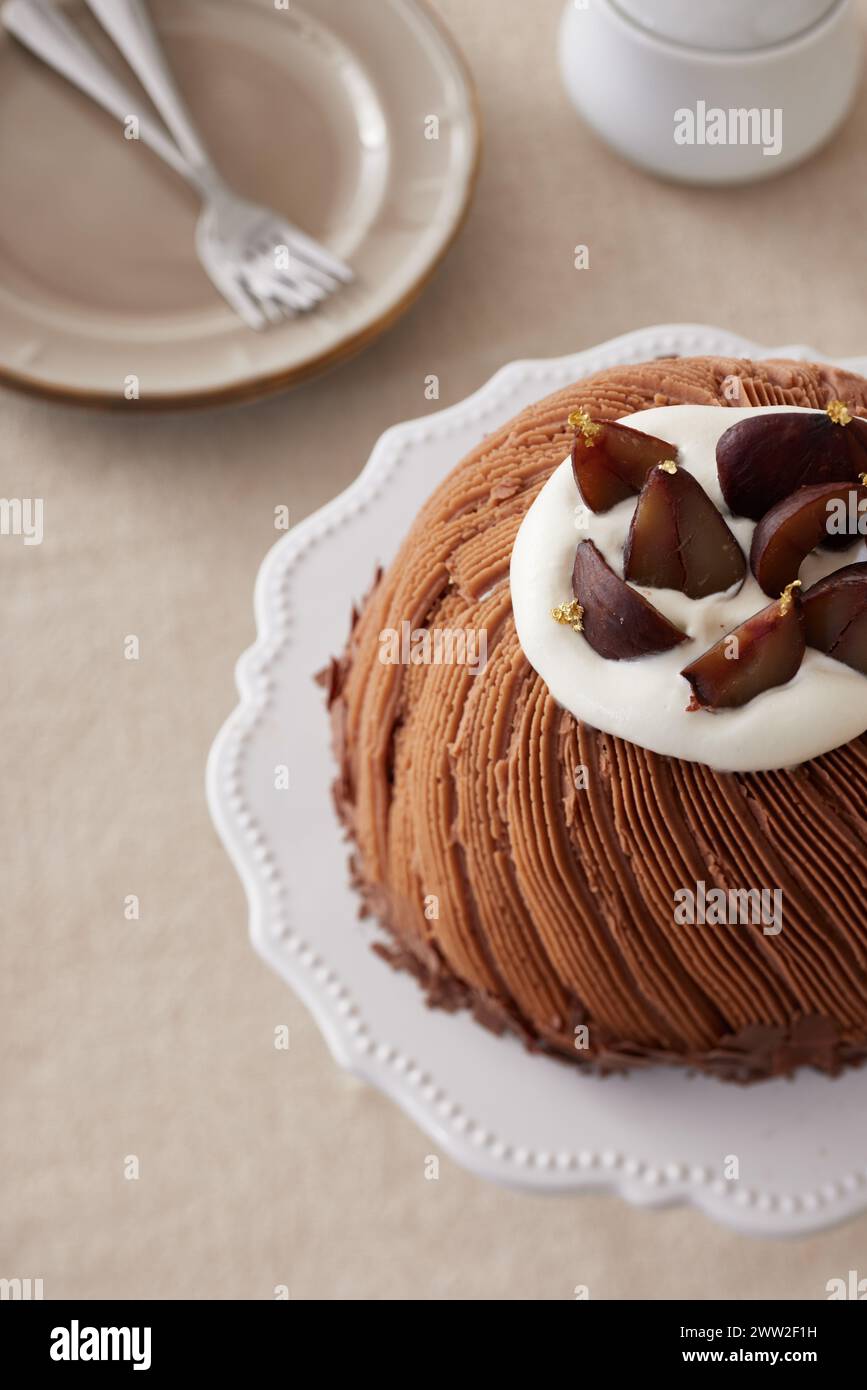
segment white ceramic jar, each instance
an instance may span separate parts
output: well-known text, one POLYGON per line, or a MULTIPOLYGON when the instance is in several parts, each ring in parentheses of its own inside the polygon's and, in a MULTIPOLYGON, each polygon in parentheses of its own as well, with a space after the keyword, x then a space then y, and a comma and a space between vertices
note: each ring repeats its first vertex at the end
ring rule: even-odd
POLYGON ((835 0, 613 0, 622 12, 659 37, 690 46, 721 51, 747 50, 782 43, 810 28, 834 8, 835 0))
POLYGON ((797 164, 828 139, 849 110, 861 73, 861 35, 851 0, 689 0, 569 0, 560 25, 559 58, 564 85, 575 107, 601 137, 630 160, 663 177, 705 184, 740 182, 769 176, 797 164))

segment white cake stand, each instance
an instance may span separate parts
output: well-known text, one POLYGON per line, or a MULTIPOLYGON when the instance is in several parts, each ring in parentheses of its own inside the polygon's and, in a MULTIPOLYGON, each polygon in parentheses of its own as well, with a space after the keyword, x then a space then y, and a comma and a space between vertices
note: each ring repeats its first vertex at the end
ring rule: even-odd
MULTIPOLYGON (((330 786, 334 775, 323 692, 312 678, 346 642, 350 606, 368 589, 376 562, 389 563, 420 505, 466 452, 528 403, 598 370, 668 354, 827 359, 806 346, 768 348, 715 328, 677 324, 643 329, 566 358, 510 363, 468 399, 438 413, 393 427, 381 437, 361 475, 347 490, 280 540, 265 558, 255 590, 258 639, 237 664, 240 702, 214 742, 208 766, 208 799, 216 827, 246 887, 253 945, 310 1007, 338 1063, 388 1093, 451 1157, 481 1177, 536 1191, 610 1190, 641 1206, 692 1203, 726 1224, 756 1234, 799 1234, 827 1227, 867 1208, 867 1068, 832 1080, 811 1072, 743 1088, 662 1068, 602 1080, 525 1051, 516 1040, 494 1037, 468 1017, 430 1010, 413 980, 388 968, 369 948, 376 929, 357 922, 357 902, 347 883, 347 848, 331 806, 330 786), (275 787, 277 765, 289 768, 289 789, 275 787), (738 1158, 739 1179, 724 1176, 730 1155, 738 1158)), ((838 364, 867 372, 867 357, 838 364)))

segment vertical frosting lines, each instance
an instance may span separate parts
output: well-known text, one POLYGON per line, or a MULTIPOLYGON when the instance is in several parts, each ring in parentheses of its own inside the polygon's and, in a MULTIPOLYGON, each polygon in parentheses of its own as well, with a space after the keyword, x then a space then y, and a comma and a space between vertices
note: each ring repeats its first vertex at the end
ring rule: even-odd
POLYGON ((590 728, 560 708, 519 647, 507 577, 515 535, 538 490, 568 452, 565 419, 577 406, 610 420, 644 407, 685 402, 725 405, 724 382, 740 377, 740 403, 823 405, 834 395, 867 408, 867 382, 806 364, 754 364, 723 359, 670 359, 606 372, 529 408, 459 465, 423 508, 396 560, 365 602, 344 657, 332 665, 328 680, 340 772, 334 797, 355 843, 354 869, 365 902, 393 936, 397 960, 411 963, 437 1002, 470 1004, 481 1016, 578 1062, 633 1063, 660 1058, 747 1079, 805 1061, 813 1033, 829 1069, 867 1054, 867 742, 860 738, 791 772, 728 774, 651 753, 590 728), (675 893, 703 882, 709 888, 782 890, 782 930, 767 936, 759 925, 675 922, 675 893), (435 635, 463 630, 486 637, 479 662, 431 657, 435 635), (416 661, 398 644, 396 661, 382 660, 384 635, 405 625, 427 657, 416 661), (572 1035, 576 1017, 589 1026, 590 1046, 582 1053, 572 1035))

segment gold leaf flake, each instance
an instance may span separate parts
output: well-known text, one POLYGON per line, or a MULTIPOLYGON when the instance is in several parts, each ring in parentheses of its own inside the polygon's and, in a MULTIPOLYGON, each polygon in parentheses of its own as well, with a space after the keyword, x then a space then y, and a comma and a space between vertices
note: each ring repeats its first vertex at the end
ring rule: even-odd
POLYGON ((794 601, 793 594, 795 589, 802 587, 802 581, 796 580, 786 586, 781 596, 780 605, 780 616, 785 616, 791 609, 794 601))
POLYGON ((586 444, 590 446, 594 443, 602 428, 601 424, 592 420, 590 416, 582 407, 572 412, 568 417, 567 422, 569 426, 582 434, 586 444))
POLYGON ((574 632, 583 633, 583 620, 584 610, 582 605, 575 598, 569 602, 558 606, 551 610, 551 616, 557 622, 571 627, 574 632))
POLYGON ((834 424, 845 425, 850 424, 853 418, 844 402, 835 399, 830 402, 826 408, 826 412, 834 424))

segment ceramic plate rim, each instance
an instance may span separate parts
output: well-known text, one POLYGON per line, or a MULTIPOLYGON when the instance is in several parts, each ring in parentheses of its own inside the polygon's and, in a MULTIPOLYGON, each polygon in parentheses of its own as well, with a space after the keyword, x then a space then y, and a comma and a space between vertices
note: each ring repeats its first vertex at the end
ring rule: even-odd
MULTIPOLYGON (((482 125, 480 99, 472 72, 451 30, 428 0, 396 0, 402 7, 420 14, 436 32, 456 65, 467 101, 467 129, 471 150, 461 201, 447 232, 412 285, 382 313, 354 333, 292 368, 268 372, 207 388, 174 392, 159 391, 146 393, 134 402, 136 411, 159 412, 205 409, 260 400, 326 372, 354 357, 392 327, 420 297, 450 251, 465 225, 477 186, 482 150, 482 125)), ((0 363, 0 386, 43 399, 67 405, 113 411, 129 409, 131 403, 113 390, 59 384, 0 363)))

